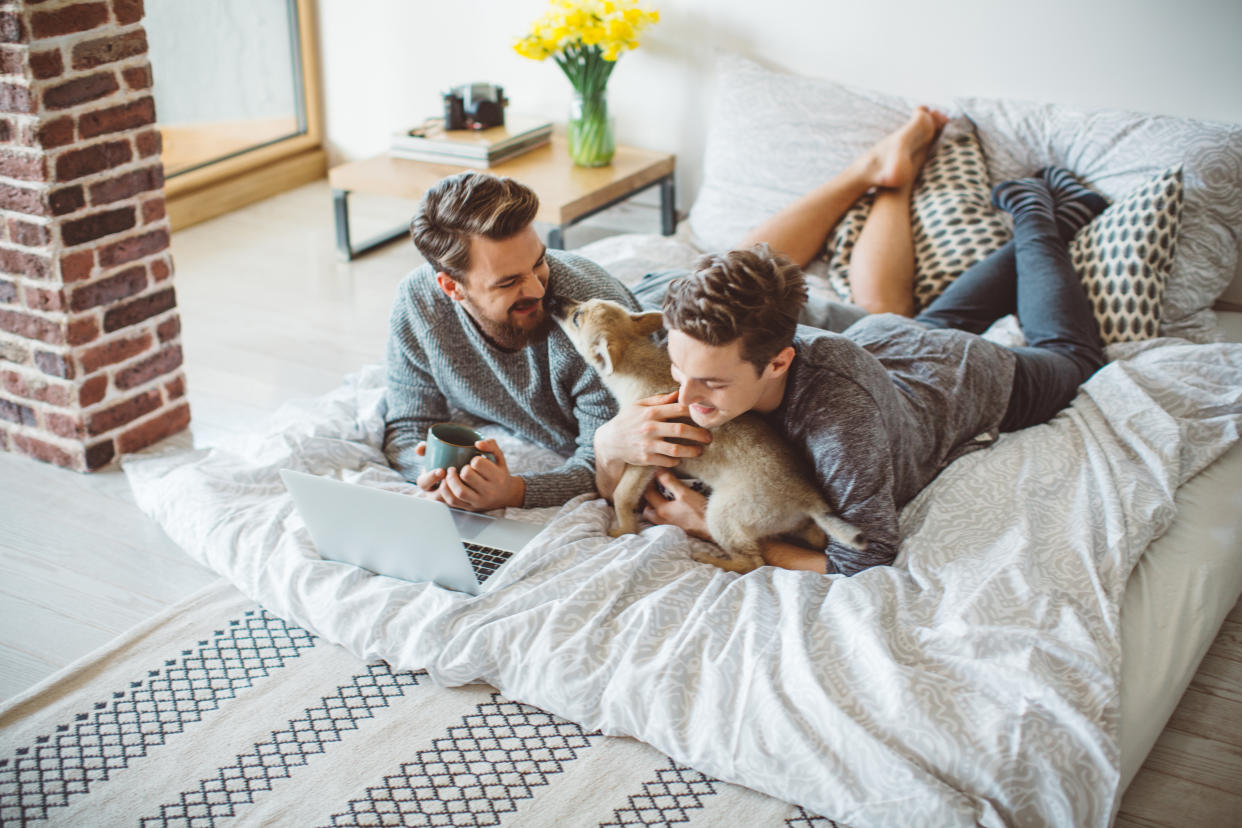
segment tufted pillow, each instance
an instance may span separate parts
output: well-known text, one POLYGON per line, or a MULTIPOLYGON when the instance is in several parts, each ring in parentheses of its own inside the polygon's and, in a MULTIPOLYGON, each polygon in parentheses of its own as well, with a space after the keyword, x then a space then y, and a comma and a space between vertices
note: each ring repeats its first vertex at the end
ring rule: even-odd
POLYGON ((1159 335, 1164 295, 1175 254, 1183 207, 1183 173, 1180 165, 1158 175, 1109 207, 1076 235, 1069 247, 1073 266, 1081 277, 1100 329, 1103 344, 1151 339, 1159 335))
MULTIPOLYGON (((916 180, 911 202, 911 214, 915 267, 914 291, 916 308, 922 309, 941 293, 949 283, 970 266, 1003 246, 1011 236, 1008 223, 1002 213, 991 206, 988 172, 983 153, 972 124, 963 118, 948 124, 916 180)), ((848 279, 850 256, 874 200, 870 193, 851 208, 829 236, 826 253, 829 261, 828 279, 840 297, 848 299, 851 295, 848 279)))

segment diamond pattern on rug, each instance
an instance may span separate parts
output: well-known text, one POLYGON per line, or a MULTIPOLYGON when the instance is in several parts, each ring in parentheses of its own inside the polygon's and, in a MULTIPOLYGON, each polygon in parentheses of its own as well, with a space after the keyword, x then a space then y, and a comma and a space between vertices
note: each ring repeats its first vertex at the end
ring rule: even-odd
POLYGON ((803 808, 799 807, 797 813, 786 821, 786 825, 790 828, 846 828, 833 820, 821 816, 813 815, 808 812, 803 808))
POLYGON ((141 819, 141 826, 175 826, 212 825, 218 820, 237 816, 239 807, 253 803, 257 794, 270 790, 276 781, 290 776, 294 768, 306 765, 312 756, 325 752, 328 744, 340 741, 343 733, 357 729, 361 720, 373 718, 376 711, 388 707, 392 699, 402 696, 408 687, 419 685, 419 676, 426 676, 426 671, 393 673, 386 663, 369 664, 365 673, 355 675, 348 684, 341 685, 333 695, 323 697, 320 704, 307 709, 301 717, 291 720, 287 728, 272 733, 271 739, 254 745, 255 751, 238 756, 235 764, 221 768, 215 777, 202 780, 196 790, 181 793, 178 803, 160 806, 160 816, 141 819))
POLYGON ((448 735, 434 740, 430 749, 419 751, 416 761, 402 764, 398 773, 385 777, 382 784, 368 788, 365 797, 349 803, 349 811, 332 815, 332 826, 489 826, 499 824, 502 814, 514 812, 517 802, 534 797, 534 789, 546 785, 584 750, 603 737, 598 731, 587 733, 578 725, 493 693, 489 702, 478 705, 475 713, 463 717, 461 725, 449 728, 448 735))
POLYGON ((669 766, 656 772, 656 781, 643 783, 641 794, 630 796, 626 808, 616 810, 612 821, 600 824, 600 828, 611 828, 634 825, 653 826, 673 825, 689 821, 688 810, 703 808, 703 799, 716 794, 719 781, 671 760, 669 766))
POLYGON ((149 670, 145 679, 131 682, 128 689, 114 692, 110 701, 98 701, 90 711, 77 713, 72 723, 58 725, 55 734, 36 737, 35 745, 17 749, 13 758, 0 759, 0 824, 22 824, 47 818, 48 809, 66 806, 71 797, 83 793, 175 735, 245 689, 317 643, 311 634, 261 610, 250 610, 193 649, 182 650, 180 659, 168 659, 161 668, 149 670))

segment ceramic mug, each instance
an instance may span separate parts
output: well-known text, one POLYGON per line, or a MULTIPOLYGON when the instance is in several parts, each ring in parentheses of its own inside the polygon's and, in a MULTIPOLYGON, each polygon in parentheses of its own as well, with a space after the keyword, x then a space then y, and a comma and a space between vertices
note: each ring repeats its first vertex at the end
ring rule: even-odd
POLYGON ((492 453, 479 451, 474 444, 484 438, 474 430, 458 423, 445 422, 431 425, 425 438, 426 448, 424 458, 424 471, 453 468, 462 469, 476 456, 485 455, 495 463, 496 459, 492 453))

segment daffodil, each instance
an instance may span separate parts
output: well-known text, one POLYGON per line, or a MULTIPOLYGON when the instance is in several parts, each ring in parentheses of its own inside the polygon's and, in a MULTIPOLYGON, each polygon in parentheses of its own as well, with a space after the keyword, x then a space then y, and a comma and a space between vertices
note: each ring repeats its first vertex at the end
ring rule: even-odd
POLYGON ((552 57, 569 80, 577 95, 568 126, 570 153, 576 163, 586 166, 606 165, 612 157, 614 145, 608 120, 605 92, 609 78, 621 54, 639 47, 639 34, 648 26, 659 21, 657 10, 640 7, 639 0, 550 0, 546 12, 533 22, 527 36, 516 41, 513 48, 522 57, 539 61, 552 57))
POLYGON ((545 13, 532 24, 529 34, 515 43, 514 48, 518 55, 534 60, 555 59, 576 90, 582 95, 599 94, 605 89, 613 67, 622 53, 638 48, 641 30, 659 21, 658 11, 641 7, 638 0, 550 0, 545 13))

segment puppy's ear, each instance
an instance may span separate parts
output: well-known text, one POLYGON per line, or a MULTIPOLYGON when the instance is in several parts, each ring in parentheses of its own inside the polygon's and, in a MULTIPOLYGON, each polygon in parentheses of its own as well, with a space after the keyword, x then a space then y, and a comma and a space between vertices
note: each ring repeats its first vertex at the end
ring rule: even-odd
POLYGON ((663 317, 661 312, 657 311, 652 311, 640 314, 631 314, 631 319, 635 326, 636 332, 640 335, 647 336, 663 328, 663 317))
POLYGON ((611 375, 615 369, 615 363, 620 354, 620 346, 615 342, 610 341, 607 336, 600 334, 592 342, 589 357, 599 373, 604 376, 611 375))

